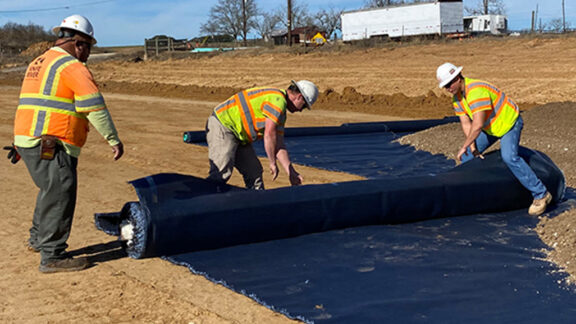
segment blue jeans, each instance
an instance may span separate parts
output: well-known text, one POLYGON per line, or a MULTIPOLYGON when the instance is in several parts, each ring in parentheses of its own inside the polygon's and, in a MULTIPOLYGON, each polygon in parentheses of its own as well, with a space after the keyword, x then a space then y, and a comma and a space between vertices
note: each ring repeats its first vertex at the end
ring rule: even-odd
MULTIPOLYGON (((485 132, 481 132, 475 142, 478 151, 482 153, 499 139, 501 146, 501 155, 503 160, 510 170, 523 186, 530 191, 535 199, 540 199, 545 196, 547 189, 524 159, 519 156, 518 152, 521 133, 523 126, 523 121, 520 115, 514 126, 505 134, 500 138, 486 134, 485 132)), ((463 155, 462 162, 466 162, 474 158, 468 147, 467 152, 463 155)))

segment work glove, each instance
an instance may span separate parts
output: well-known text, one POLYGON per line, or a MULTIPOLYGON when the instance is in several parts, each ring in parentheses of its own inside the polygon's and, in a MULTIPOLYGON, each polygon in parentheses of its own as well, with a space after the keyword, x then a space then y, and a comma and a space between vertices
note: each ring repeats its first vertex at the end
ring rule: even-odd
POLYGON ((13 144, 10 146, 4 146, 3 149, 8 151, 8 153, 7 158, 10 159, 10 160, 12 164, 16 164, 21 158, 20 154, 17 152, 16 148, 13 144))

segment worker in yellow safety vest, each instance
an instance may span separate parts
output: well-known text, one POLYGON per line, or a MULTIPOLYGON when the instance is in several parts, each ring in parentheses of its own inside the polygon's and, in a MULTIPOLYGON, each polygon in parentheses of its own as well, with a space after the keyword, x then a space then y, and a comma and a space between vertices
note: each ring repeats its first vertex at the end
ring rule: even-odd
POLYGON ((482 153, 499 139, 500 141, 502 159, 510 170, 523 186, 531 192, 534 199, 528 211, 530 215, 540 215, 545 212, 547 206, 553 198, 544 185, 524 159, 518 155, 519 144, 523 123, 518 107, 515 102, 499 89, 488 82, 464 77, 461 72, 464 67, 458 67, 450 63, 444 63, 437 68, 436 76, 440 87, 446 89, 453 97, 452 101, 455 114, 459 117, 465 137, 464 142, 457 154, 457 160, 466 162, 476 157, 483 159, 482 153))
POLYGON ((264 190, 263 176, 263 168, 255 153, 252 144, 255 140, 263 139, 265 152, 269 161, 269 169, 274 181, 279 174, 277 160, 288 175, 291 185, 300 185, 303 179, 292 165, 284 143, 284 130, 286 119, 286 112, 298 112, 311 107, 318 98, 318 89, 314 83, 306 80, 296 82, 292 81, 291 85, 286 89, 267 87, 252 88, 239 92, 217 106, 208 120, 206 126, 206 135, 209 151, 210 169, 208 179, 220 183, 226 183, 232 175, 235 166, 242 175, 247 188, 258 190, 264 190))
POLYGON ((114 161, 123 155, 124 150, 113 121, 91 73, 85 65, 93 46, 96 42, 92 25, 84 16, 73 15, 64 19, 59 26, 52 28, 58 37, 53 47, 32 61, 29 65, 23 80, 19 102, 15 118, 14 135, 14 144, 9 154, 16 163, 15 156, 21 156, 35 184, 39 189, 28 244, 29 251, 40 252, 41 258, 39 270, 45 273, 82 270, 90 265, 88 258, 71 258, 65 251, 70 233, 75 207, 77 188, 77 160, 83 145, 85 144, 90 123, 107 141, 112 148, 114 161))

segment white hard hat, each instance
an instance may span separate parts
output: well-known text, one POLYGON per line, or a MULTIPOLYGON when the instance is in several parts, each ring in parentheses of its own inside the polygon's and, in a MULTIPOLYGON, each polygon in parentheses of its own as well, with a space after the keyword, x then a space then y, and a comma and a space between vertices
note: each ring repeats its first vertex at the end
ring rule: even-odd
POLYGON ((313 82, 306 80, 301 80, 297 82, 296 82, 292 80, 292 84, 293 84, 298 88, 300 92, 303 96, 307 104, 307 108, 310 109, 311 107, 316 101, 318 97, 319 92, 317 87, 313 82))
POLYGON ((81 33, 92 38, 92 44, 96 44, 96 40, 94 37, 94 30, 92 25, 88 19, 80 15, 72 15, 62 20, 61 25, 53 27, 52 31, 60 37, 59 33, 62 28, 64 28, 80 32, 81 33))
POLYGON ((438 67, 436 73, 436 77, 439 83, 439 88, 443 88, 445 86, 457 76, 459 75, 463 68, 464 67, 457 67, 451 63, 444 63, 438 67))

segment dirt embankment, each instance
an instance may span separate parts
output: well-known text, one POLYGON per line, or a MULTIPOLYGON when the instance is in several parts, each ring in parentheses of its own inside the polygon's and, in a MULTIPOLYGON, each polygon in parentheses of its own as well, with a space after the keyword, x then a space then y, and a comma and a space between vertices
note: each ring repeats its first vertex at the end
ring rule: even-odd
MULTIPOLYGON (((325 90, 320 93, 318 100, 314 106, 315 110, 355 112, 398 117, 410 119, 435 119, 453 115, 450 98, 446 95, 438 95, 431 90, 427 94, 410 97, 400 93, 388 95, 384 94, 361 94, 353 87, 345 87, 340 93, 331 88, 325 90)), ((169 84, 157 82, 128 82, 106 81, 99 84, 102 92, 155 96, 169 98, 175 98, 212 101, 221 101, 243 89, 227 87, 213 87, 190 85, 169 84)), ((0 84, 17 86, 22 82, 15 73, 16 77, 8 79, 0 79, 0 84)), ((530 109, 537 104, 531 103, 519 103, 520 109, 530 109)))

